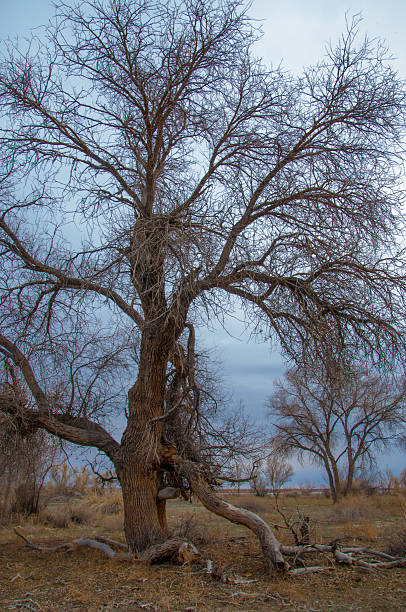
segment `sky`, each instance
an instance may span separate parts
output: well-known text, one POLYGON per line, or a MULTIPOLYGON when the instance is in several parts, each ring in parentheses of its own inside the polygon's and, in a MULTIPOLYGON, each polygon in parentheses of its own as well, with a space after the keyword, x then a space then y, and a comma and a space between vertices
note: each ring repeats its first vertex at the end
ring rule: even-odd
MULTIPOLYGON (((305 66, 316 63, 321 58, 329 42, 335 43, 345 28, 346 20, 350 20, 355 15, 361 15, 363 19, 359 27, 361 33, 367 33, 370 38, 378 37, 385 40, 393 57, 393 63, 402 78, 406 80, 406 3, 402 0, 300 0, 253 0, 248 14, 262 26, 263 38, 256 45, 255 52, 268 64, 279 65, 295 74, 300 74, 305 66)), ((238 313, 227 323, 227 331, 217 326, 214 330, 201 332, 200 337, 206 348, 214 347, 215 354, 221 363, 221 373, 236 402, 242 402, 249 413, 261 421, 266 415, 265 401, 272 391, 274 380, 282 376, 286 367, 276 347, 270 347, 268 343, 254 342, 238 317, 238 313)), ((27 36, 30 30, 45 23, 53 14, 52 0, 0 0, 0 40, 10 36, 27 36)), ((379 461, 382 471, 388 466, 397 474, 406 464, 405 452, 382 455, 379 461)), ((309 466, 300 467, 295 465, 295 481, 320 482, 322 474, 309 466)))

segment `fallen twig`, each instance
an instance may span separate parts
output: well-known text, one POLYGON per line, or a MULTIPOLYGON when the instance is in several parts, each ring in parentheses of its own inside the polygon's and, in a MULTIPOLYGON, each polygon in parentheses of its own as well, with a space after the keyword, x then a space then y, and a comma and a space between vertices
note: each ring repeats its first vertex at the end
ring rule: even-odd
POLYGON ((124 543, 110 538, 102 535, 95 535, 95 540, 102 542, 111 546, 115 546, 121 549, 128 551, 128 545, 124 543))

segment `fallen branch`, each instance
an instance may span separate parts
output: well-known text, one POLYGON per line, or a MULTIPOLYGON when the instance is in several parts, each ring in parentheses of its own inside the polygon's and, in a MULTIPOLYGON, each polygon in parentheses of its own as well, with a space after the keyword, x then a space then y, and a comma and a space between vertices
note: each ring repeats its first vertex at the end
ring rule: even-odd
POLYGON ((71 552, 74 548, 72 543, 64 543, 60 545, 53 547, 45 547, 34 543, 28 538, 18 531, 17 528, 13 528, 16 535, 23 539, 27 546, 35 550, 50 552, 58 551, 71 552))
POLYGON ((308 574, 313 573, 317 573, 334 570, 334 566, 309 566, 311 567, 306 567, 291 569, 287 573, 292 576, 296 576, 308 574))
POLYGON ((41 546, 33 542, 27 537, 15 528, 16 535, 23 539, 27 546, 33 549, 46 552, 73 552, 76 548, 87 547, 99 550, 111 559, 134 561, 140 561, 149 565, 153 563, 164 559, 176 557, 179 562, 184 563, 190 563, 200 558, 200 554, 194 545, 190 542, 186 541, 182 538, 171 538, 159 544, 150 547, 137 555, 127 552, 116 552, 109 544, 117 546, 120 548, 128 548, 122 543, 103 536, 97 536, 96 539, 82 538, 73 540, 54 547, 41 546))
POLYGON ((103 543, 96 540, 86 538, 73 540, 73 545, 78 548, 83 547, 88 547, 99 550, 107 556, 112 559, 117 558, 125 560, 134 560, 134 555, 130 553, 118 553, 111 548, 108 544, 103 543))
POLYGON ((110 538, 102 535, 96 535, 94 540, 105 543, 109 545, 117 547, 124 550, 128 551, 128 545, 124 543, 110 538))
POLYGON ((179 561, 183 563, 189 563, 200 558, 199 552, 193 544, 184 540, 184 539, 175 537, 177 538, 171 538, 162 543, 150 547, 138 555, 138 560, 151 564, 160 560, 170 558, 176 556, 179 561))
POLYGON ((15 528, 14 531, 16 535, 23 539, 27 546, 32 549, 44 552, 71 552, 77 548, 88 547, 100 550, 102 552, 110 558, 116 558, 129 560, 133 560, 135 556, 130 553, 118 553, 111 548, 108 544, 93 539, 85 538, 81 538, 52 547, 41 546, 33 542, 15 528))

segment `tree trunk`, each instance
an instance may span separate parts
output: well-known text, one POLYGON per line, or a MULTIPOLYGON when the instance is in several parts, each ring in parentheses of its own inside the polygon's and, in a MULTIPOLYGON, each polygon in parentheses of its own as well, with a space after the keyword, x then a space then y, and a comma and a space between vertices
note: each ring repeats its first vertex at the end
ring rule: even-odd
POLYGON ((342 495, 342 486, 340 477, 338 469, 336 463, 334 462, 332 466, 333 475, 334 479, 335 495, 334 503, 338 502, 341 499, 342 495))
POLYGON ((339 492, 337 491, 335 482, 332 471, 331 472, 330 466, 327 460, 327 458, 324 462, 325 467, 328 477, 330 490, 332 498, 333 503, 337 503, 339 499, 339 492))
POLYGON ((161 528, 166 533, 168 529, 168 525, 166 511, 166 500, 157 500, 157 507, 158 517, 161 528))
POLYGON ((165 539, 167 532, 165 506, 157 498, 160 485, 160 459, 158 453, 160 447, 162 432, 162 422, 152 422, 163 414, 165 397, 167 354, 162 347, 162 334, 150 331, 142 341, 141 356, 137 381, 129 392, 129 413, 127 426, 122 438, 120 453, 116 468, 122 488, 124 507, 124 526, 127 542, 131 552, 141 551, 165 539))
POLYGON ((349 455, 348 460, 348 469, 347 474, 346 485, 344 493, 344 496, 346 496, 351 492, 353 484, 354 474, 354 463, 351 457, 349 455))
POLYGON ((158 509, 157 495, 158 491, 158 479, 155 471, 148 474, 142 466, 135 465, 130 467, 127 466, 121 470, 120 479, 122 489, 124 508, 124 528, 127 542, 131 552, 139 552, 152 545, 163 540, 166 536, 166 529, 163 523, 162 514, 158 509))
POLYGON ((334 456, 328 450, 324 461, 329 480, 330 488, 332 496, 333 503, 337 503, 340 499, 342 495, 342 487, 338 468, 334 456))

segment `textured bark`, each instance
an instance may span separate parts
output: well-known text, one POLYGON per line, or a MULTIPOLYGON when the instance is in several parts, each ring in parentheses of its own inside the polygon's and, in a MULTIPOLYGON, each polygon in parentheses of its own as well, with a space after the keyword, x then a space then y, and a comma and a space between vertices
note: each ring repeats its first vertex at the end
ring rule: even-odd
POLYGON ((162 524, 162 513, 159 513, 156 499, 158 487, 156 472, 147 474, 142 466, 125 467, 119 476, 122 488, 124 509, 124 527, 126 538, 130 551, 134 553, 144 550, 153 544, 162 541, 166 535, 166 529, 162 524))
POLYGON ((168 525, 166 511, 166 500, 163 500, 158 498, 156 504, 157 502, 157 506, 158 518, 161 528, 166 533, 168 529, 168 525))
POLYGON ((152 423, 153 419, 162 415, 164 406, 166 379, 167 353, 163 346, 163 332, 158 330, 150 330, 143 335, 137 383, 129 390, 129 414, 127 427, 123 435, 119 462, 116 466, 123 493, 125 533, 130 552, 142 551, 154 544, 165 539, 167 534, 167 525, 164 505, 158 499, 158 493, 161 488, 159 473, 160 469, 160 460, 158 454, 162 432, 162 423, 152 423))
POLYGON ((258 538, 264 557, 267 570, 270 574, 277 568, 284 569, 288 569, 288 565, 285 561, 281 552, 281 545, 275 537, 268 524, 262 519, 255 514, 247 510, 236 507, 224 501, 215 494, 197 468, 192 462, 184 460, 177 456, 174 461, 175 470, 181 475, 187 478, 194 493, 208 510, 234 523, 243 525, 255 533, 258 538))
POLYGON ((182 538, 174 537, 154 546, 152 546, 139 555, 139 559, 149 564, 165 559, 177 556, 180 561, 185 562, 196 560, 200 556, 197 550, 192 543, 186 541, 182 538))

